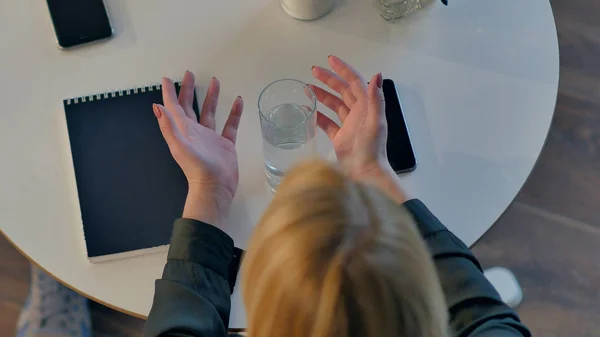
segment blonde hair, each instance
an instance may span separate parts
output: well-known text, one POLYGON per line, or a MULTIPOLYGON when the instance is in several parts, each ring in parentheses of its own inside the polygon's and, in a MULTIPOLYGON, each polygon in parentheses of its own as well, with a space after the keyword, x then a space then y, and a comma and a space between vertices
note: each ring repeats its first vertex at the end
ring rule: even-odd
POLYGON ((324 162, 312 161, 296 167, 287 174, 251 237, 243 263, 242 276, 243 297, 248 319, 248 335, 252 337, 343 337, 350 336, 373 337, 389 336, 402 337, 446 337, 449 331, 446 305, 432 260, 412 218, 403 207, 397 205, 373 188, 352 181, 335 168, 324 162))

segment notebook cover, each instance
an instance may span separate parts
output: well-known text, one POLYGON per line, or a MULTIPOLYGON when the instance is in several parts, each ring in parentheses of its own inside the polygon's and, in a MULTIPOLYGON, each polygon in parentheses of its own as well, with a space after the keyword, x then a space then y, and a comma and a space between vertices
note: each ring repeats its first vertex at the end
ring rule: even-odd
MULTIPOLYGON (((92 260, 114 254, 120 257, 129 255, 124 253, 167 245, 171 235, 173 221, 181 216, 187 192, 187 183, 184 175, 172 157, 161 133, 152 109, 152 103, 162 103, 162 93, 158 85, 142 88, 65 100, 64 105, 76 180, 88 258, 92 260)), ((194 109, 198 115, 198 104, 194 98, 194 109)), ((181 88, 177 82, 177 92, 181 88)))

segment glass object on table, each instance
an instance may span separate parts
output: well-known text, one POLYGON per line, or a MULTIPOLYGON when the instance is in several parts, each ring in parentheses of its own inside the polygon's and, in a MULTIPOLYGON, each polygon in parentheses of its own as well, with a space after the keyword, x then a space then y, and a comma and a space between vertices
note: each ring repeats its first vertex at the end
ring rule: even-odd
POLYGON ((373 0, 375 6, 377 10, 384 19, 389 21, 393 21, 395 20, 413 13, 419 10, 434 1, 432 0, 373 0))
POLYGON ((260 94, 258 104, 263 142, 264 161, 268 186, 271 191, 275 191, 286 171, 300 161, 316 154, 316 96, 310 87, 303 82, 291 79, 282 79, 269 84, 260 94))

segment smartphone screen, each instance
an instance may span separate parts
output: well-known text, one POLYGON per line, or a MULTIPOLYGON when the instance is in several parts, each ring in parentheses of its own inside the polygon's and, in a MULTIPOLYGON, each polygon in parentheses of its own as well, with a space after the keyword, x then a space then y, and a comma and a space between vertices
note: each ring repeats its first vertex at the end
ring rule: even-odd
POLYGON ((395 172, 400 173, 413 171, 416 167, 416 160, 412 146, 407 126, 403 114, 402 108, 397 91, 396 87, 393 81, 389 79, 383 79, 383 89, 386 105, 386 117, 388 125, 387 152, 388 158, 391 165, 395 172))
POLYGON ((53 23, 59 46, 65 48, 93 41, 110 37, 113 33, 105 6, 103 0, 47 0, 50 13, 53 23))

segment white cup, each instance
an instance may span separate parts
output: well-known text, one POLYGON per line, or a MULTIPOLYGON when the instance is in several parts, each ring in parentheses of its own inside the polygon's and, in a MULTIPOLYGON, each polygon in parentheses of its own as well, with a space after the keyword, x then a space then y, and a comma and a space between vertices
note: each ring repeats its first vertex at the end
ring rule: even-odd
POLYGON ((334 4, 335 0, 281 0, 281 5, 287 14, 296 19, 301 20, 314 20, 319 18, 326 14, 330 11, 334 4))

